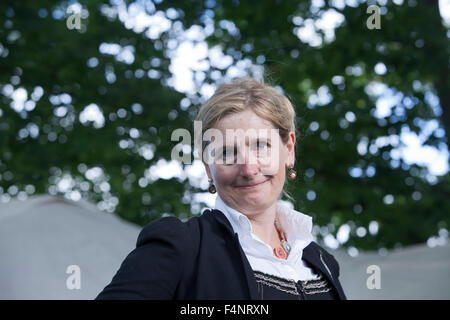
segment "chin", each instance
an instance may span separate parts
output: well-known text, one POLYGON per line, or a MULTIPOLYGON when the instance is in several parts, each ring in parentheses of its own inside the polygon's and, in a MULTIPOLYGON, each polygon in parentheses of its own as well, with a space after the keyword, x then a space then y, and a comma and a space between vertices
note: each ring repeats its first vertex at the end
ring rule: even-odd
POLYGON ((254 210, 258 208, 266 208, 270 206, 273 202, 271 201, 272 197, 267 195, 261 194, 259 195, 250 195, 240 201, 239 200, 239 205, 243 208, 249 209, 250 210, 254 210))

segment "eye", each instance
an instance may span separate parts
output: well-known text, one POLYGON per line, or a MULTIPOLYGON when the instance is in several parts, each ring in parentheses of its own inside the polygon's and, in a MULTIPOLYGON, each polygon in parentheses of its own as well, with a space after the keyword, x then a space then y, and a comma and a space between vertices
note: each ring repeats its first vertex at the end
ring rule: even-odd
POLYGON ((234 149, 230 147, 231 148, 227 148, 223 149, 222 154, 222 158, 225 163, 224 163, 225 165, 229 164, 233 164, 235 162, 237 153, 237 149, 235 147, 234 149))
POLYGON ((224 152, 223 150, 223 157, 225 158, 230 157, 234 155, 234 152, 233 152, 229 150, 225 150, 224 152))
POLYGON ((262 150, 266 148, 269 148, 270 147, 270 143, 269 143, 266 141, 258 141, 257 144, 257 148, 258 150, 262 150))

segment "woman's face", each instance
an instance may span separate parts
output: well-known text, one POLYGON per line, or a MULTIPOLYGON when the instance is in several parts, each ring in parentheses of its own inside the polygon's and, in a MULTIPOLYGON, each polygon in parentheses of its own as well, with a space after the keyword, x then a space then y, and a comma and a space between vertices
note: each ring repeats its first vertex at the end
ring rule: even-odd
POLYGON ((221 198, 231 207, 247 215, 257 214, 275 204, 283 188, 285 177, 286 167, 295 163, 294 147, 295 141, 295 133, 291 132, 287 144, 283 143, 277 129, 268 121, 259 117, 251 109, 242 112, 229 115, 223 118, 215 127, 221 135, 222 139, 214 139, 210 146, 214 156, 214 161, 203 162, 209 178, 213 180, 217 191, 221 198))

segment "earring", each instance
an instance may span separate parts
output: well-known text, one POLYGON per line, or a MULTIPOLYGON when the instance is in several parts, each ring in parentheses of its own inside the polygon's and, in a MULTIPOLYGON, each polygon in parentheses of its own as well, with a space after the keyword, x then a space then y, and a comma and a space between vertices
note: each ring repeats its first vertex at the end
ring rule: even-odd
POLYGON ((212 183, 213 181, 212 179, 208 179, 208 180, 210 184, 209 189, 208 187, 208 191, 212 194, 215 194, 216 193, 216 189, 214 184, 212 183))
POLYGON ((290 167, 289 165, 288 178, 291 182, 292 181, 296 179, 296 176, 297 174, 295 170, 293 170, 293 165, 291 165, 290 167))

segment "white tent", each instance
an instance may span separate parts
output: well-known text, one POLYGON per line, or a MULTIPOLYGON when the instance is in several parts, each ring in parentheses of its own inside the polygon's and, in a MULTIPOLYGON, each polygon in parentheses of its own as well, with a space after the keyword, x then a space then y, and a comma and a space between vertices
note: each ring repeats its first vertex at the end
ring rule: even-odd
MULTIPOLYGON (((12 200, 7 203, 0 203, 0 299, 93 299, 110 281, 125 257, 134 247, 141 227, 127 222, 112 214, 99 211, 96 206, 84 201, 72 202, 61 197, 45 196, 35 196, 24 201, 12 200), (75 283, 80 283, 80 289, 72 288, 75 283), (69 265, 77 267, 68 270, 69 265)), ((430 248, 421 245, 390 252, 382 257, 375 253, 364 253, 353 259, 341 251, 331 252, 340 263, 341 273, 340 279, 348 299, 450 299, 450 246, 430 248), (380 289, 367 289, 367 280, 371 275, 366 272, 369 265, 378 265, 380 272, 380 289)))
POLYGON ((426 244, 411 246, 405 248, 389 251, 385 256, 381 256, 377 253, 372 252, 359 254, 355 259, 340 251, 332 253, 339 262, 341 273, 340 280, 348 299, 385 299, 389 300, 406 299, 450 299, 450 243, 430 249, 426 244), (379 274, 379 289, 375 287, 373 279, 379 274))
POLYGON ((0 204, 0 299, 93 299, 111 279, 128 253, 134 248, 141 227, 129 223, 111 214, 97 210, 96 206, 83 201, 73 202, 60 197, 46 196, 36 196, 23 201, 15 200, 0 204), (80 289, 72 287, 79 279, 80 289), (69 265, 79 269, 68 269, 69 265), (65 283, 69 280, 69 286, 65 283))

